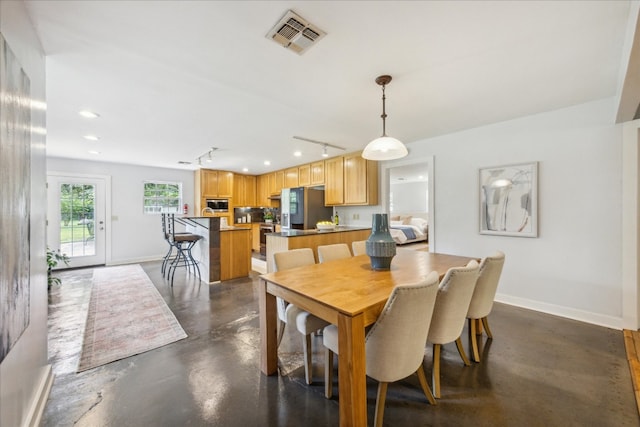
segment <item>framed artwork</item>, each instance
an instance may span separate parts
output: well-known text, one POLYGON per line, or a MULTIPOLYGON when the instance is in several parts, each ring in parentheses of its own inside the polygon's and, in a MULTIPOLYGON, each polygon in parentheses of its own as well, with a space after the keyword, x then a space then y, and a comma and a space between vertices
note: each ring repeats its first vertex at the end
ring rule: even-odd
POLYGON ((485 234, 524 237, 537 237, 538 222, 537 217, 537 182, 538 162, 527 163, 485 168, 481 168, 479 172, 480 212, 480 233, 485 234))
POLYGON ((31 170, 30 166, 31 142, 31 103, 29 78, 18 62, 2 35, 0 33, 0 195, 0 228, 2 234, 0 244, 0 363, 5 358, 30 323, 30 206, 31 170))

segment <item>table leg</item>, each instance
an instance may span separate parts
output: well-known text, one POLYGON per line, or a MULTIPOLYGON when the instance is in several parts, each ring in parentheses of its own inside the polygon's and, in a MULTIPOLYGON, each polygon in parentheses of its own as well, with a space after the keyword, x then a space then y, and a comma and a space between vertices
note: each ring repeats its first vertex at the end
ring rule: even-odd
POLYGON ((259 304, 260 328, 261 349, 260 358, 260 367, 262 372, 267 375, 275 374, 277 370, 277 316, 276 297, 267 292, 267 282, 261 279, 258 284, 259 304))
POLYGON ((366 367, 364 337, 364 316, 360 315, 353 317, 339 314, 338 318, 339 372, 339 392, 340 426, 367 426, 366 376, 366 367))

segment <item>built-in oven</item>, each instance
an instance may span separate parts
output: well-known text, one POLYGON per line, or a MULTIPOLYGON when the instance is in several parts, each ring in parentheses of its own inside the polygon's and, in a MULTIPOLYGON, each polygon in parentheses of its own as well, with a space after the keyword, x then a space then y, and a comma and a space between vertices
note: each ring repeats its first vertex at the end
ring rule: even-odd
POLYGON ((274 224, 262 223, 259 228, 260 234, 260 254, 266 256, 266 235, 270 233, 274 233, 276 230, 276 225, 274 224))
POLYGON ((229 199, 208 199, 206 200, 207 208, 209 208, 215 212, 228 212, 229 210, 229 199))

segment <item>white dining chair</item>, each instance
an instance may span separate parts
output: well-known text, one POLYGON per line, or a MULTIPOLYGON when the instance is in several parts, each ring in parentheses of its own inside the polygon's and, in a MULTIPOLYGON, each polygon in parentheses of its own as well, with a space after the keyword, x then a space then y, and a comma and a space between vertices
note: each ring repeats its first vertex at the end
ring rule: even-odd
MULTIPOLYGON (((312 384, 312 351, 311 334, 322 329, 329 324, 329 323, 292 304, 289 304, 278 296, 276 299, 279 323, 278 330, 278 338, 277 345, 280 345, 286 324, 294 325, 298 331, 303 335, 303 344, 305 375, 306 384, 312 384)), ((316 263, 312 249, 308 248, 301 248, 275 253, 274 257, 275 271, 280 271, 303 266, 312 265, 316 263)))
MULTIPOLYGON (((366 374, 379 382, 377 395, 374 426, 382 426, 388 383, 394 382, 416 373, 427 400, 435 406, 436 402, 428 386, 423 368, 424 347, 431 321, 438 288, 438 273, 432 272, 421 282, 416 284, 398 285, 393 290, 377 320, 368 332, 365 339, 366 374)), ((331 399, 333 384, 333 355, 338 353, 338 329, 334 324, 324 328, 323 343, 326 348, 325 367, 325 396, 331 399)))
POLYGON ((458 267, 449 269, 440 283, 427 340, 433 344, 433 358, 432 381, 433 393, 436 398, 440 397, 440 359, 441 345, 454 342, 465 365, 469 367, 470 363, 465 353, 460 336, 464 327, 466 316, 478 276, 478 262, 471 261, 464 267, 458 267))
POLYGON ((321 245, 317 247, 318 257, 318 262, 322 263, 334 260, 346 258, 350 258, 352 255, 347 244, 345 243, 339 243, 337 244, 325 245, 321 245))
POLYGON ((478 332, 476 325, 480 320, 489 339, 493 338, 488 321, 488 316, 491 312, 496 294, 499 281, 505 260, 505 254, 499 250, 493 254, 483 259, 480 264, 479 269, 479 275, 467 314, 468 324, 468 329, 473 361, 480 362, 477 338, 478 332))
POLYGON ((363 241, 353 241, 352 244, 352 251, 354 256, 363 255, 367 254, 366 253, 366 240, 361 240, 363 241))

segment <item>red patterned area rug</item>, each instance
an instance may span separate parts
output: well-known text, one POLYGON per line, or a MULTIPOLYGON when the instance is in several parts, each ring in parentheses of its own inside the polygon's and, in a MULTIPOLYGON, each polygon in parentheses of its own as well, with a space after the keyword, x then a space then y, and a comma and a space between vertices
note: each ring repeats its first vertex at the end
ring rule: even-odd
POLYGON ((83 371, 163 346, 187 337, 187 335, 153 284, 139 264, 94 269, 93 283, 84 335, 83 347, 77 371, 83 371))

